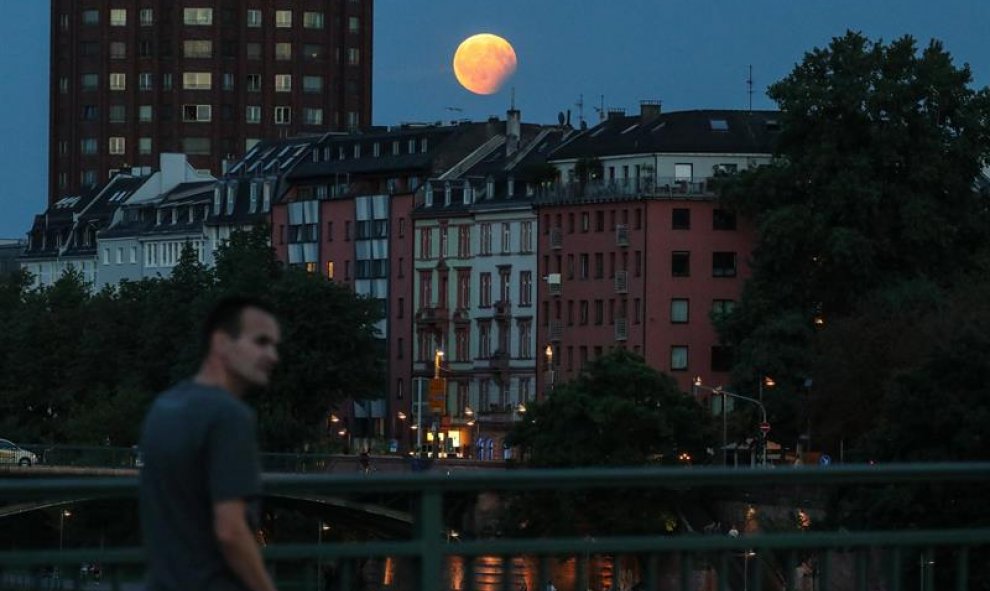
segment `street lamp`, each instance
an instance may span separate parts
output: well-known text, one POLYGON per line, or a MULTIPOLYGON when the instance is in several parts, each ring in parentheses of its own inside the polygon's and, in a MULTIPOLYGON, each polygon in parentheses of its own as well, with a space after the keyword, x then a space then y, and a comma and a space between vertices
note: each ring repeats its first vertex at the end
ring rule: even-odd
MULTIPOLYGON (((723 429, 723 439, 722 443, 723 455, 723 465, 727 465, 727 425, 725 413, 726 405, 726 397, 747 401, 757 405, 760 410, 762 423, 767 423, 767 416, 765 407, 761 401, 753 398, 733 393, 725 390, 720 387, 710 387, 702 385, 700 377, 696 377, 694 381, 694 388, 707 390, 722 397, 723 429)), ((764 433, 762 436, 763 442, 761 452, 761 465, 766 466, 766 437, 764 433)))
MULTIPOLYGON (((71 517, 72 513, 68 510, 61 510, 59 514, 59 552, 62 552, 64 545, 63 543, 64 539, 64 524, 65 518, 71 517)), ((60 566, 55 566, 55 579, 60 581, 60 566)))
POLYGON ((316 587, 317 591, 321 590, 322 578, 322 566, 321 561, 322 557, 319 553, 319 549, 322 543, 323 533, 330 530, 331 526, 324 522, 320 521, 318 525, 318 546, 317 565, 316 587))
POLYGON ((759 388, 759 399, 762 403, 763 399, 763 393, 764 387, 769 388, 775 387, 776 383, 772 377, 768 376, 762 376, 758 382, 759 388))
POLYGON ((553 392, 555 385, 555 374, 553 362, 553 348, 552 344, 548 344, 545 349, 545 353, 547 368, 547 374, 549 385, 549 391, 553 392))

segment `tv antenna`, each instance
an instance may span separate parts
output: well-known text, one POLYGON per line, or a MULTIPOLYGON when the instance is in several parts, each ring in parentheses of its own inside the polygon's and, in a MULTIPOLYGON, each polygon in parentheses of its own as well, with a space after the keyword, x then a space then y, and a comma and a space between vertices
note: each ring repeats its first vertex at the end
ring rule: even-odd
POLYGON ((749 104, 749 112, 752 113, 753 91, 753 84, 754 86, 753 77, 753 69, 752 65, 749 65, 749 75, 747 79, 747 84, 749 104))

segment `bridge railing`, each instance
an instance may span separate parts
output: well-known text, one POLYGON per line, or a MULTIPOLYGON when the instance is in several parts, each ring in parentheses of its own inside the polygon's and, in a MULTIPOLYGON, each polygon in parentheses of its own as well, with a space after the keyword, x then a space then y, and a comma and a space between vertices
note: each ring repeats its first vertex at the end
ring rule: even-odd
MULTIPOLYGON (((824 507, 799 506, 808 490, 866 488, 904 497, 910 490, 980 490, 990 478, 990 462, 911 465, 804 467, 785 469, 656 468, 541 470, 465 473, 432 472, 368 477, 353 475, 272 475, 265 478, 265 495, 305 499, 409 495, 413 527, 409 534, 392 540, 272 544, 264 549, 282 589, 331 589, 462 590, 478 589, 583 591, 593 588, 625 589, 846 591, 937 591, 987 588, 990 528, 980 524, 935 523, 927 530, 908 525, 896 530, 850 530, 801 522, 812 511, 823 521, 824 507), (701 528, 685 515, 667 531, 645 534, 500 537, 471 536, 451 530, 449 500, 494 490, 504 497, 581 491, 589 495, 613 495, 630 491, 668 491, 683 499, 699 498, 707 491, 756 490, 771 488, 782 492, 777 509, 799 516, 797 527, 771 527, 769 523, 742 521, 727 531, 713 523, 701 528)), ((0 550, 0 589, 71 587, 65 580, 54 581, 36 568, 60 564, 66 573, 78 571, 81 563, 101 563, 107 576, 102 588, 123 589, 141 578, 144 548, 17 549, 0 550)), ((136 496, 137 477, 56 480, 9 479, 0 481, 0 502, 8 504, 47 500, 124 498, 136 496)), ((650 511, 652 507, 629 507, 630 517, 650 511)), ((917 511, 935 511, 946 507, 925 507, 922 502, 917 511)))

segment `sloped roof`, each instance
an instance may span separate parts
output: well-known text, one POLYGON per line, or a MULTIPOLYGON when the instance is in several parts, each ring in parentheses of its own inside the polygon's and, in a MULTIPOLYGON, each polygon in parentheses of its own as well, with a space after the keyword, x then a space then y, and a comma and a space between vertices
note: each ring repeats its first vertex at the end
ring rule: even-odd
POLYGON ((779 129, 780 112, 774 111, 702 110, 691 110, 657 114, 653 118, 636 115, 612 115, 598 125, 585 131, 550 154, 550 160, 558 160, 646 153, 725 153, 772 154, 779 129))

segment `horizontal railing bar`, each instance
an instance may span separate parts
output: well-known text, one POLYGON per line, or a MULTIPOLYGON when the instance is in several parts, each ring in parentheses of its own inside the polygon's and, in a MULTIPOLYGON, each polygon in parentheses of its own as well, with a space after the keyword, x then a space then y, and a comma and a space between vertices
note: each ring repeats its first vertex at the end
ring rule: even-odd
MULTIPOLYGON (((629 536, 596 538, 520 539, 495 539, 473 540, 447 544, 437 541, 437 551, 444 556, 519 555, 577 555, 615 553, 638 553, 766 550, 789 549, 839 549, 865 547, 901 548, 906 547, 946 547, 990 544, 990 528, 851 532, 817 532, 743 535, 738 537, 702 535, 658 536, 629 536)), ((419 556, 423 545, 417 540, 390 542, 358 542, 311 544, 272 545, 264 549, 266 558, 272 560, 319 557, 419 556)), ((62 564, 101 561, 107 563, 138 563, 144 561, 144 550, 140 548, 119 548, 115 549, 77 549, 58 552, 43 550, 0 552, 0 566, 62 564)))
MULTIPOLYGON (((334 494, 406 491, 541 490, 620 488, 656 488, 671 489, 727 485, 738 487, 773 484, 790 485, 886 484, 907 482, 950 481, 990 481, 990 463, 934 463, 930 464, 849 465, 829 467, 798 467, 771 469, 750 468, 746 469, 695 467, 690 469, 675 467, 536 469, 446 473, 440 463, 430 472, 411 474, 376 474, 374 478, 356 475, 308 474, 265 474, 263 481, 267 491, 310 491, 322 488, 333 490, 334 494)), ((0 479, 0 498, 8 499, 71 489, 74 494, 133 493, 138 481, 135 476, 114 478, 26 479, 0 479)))

